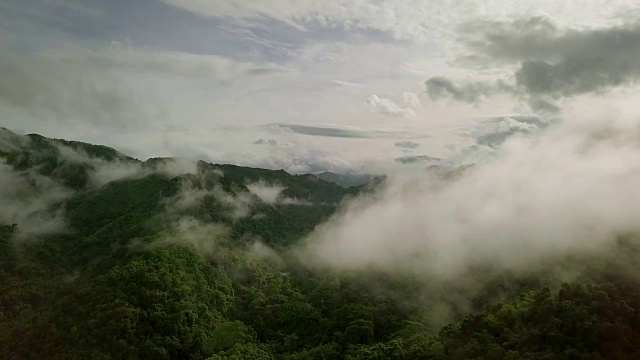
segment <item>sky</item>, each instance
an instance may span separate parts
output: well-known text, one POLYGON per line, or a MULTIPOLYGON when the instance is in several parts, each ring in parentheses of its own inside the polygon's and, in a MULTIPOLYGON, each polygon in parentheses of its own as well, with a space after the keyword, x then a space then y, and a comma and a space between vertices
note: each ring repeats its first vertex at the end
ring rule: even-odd
POLYGON ((454 0, 335 0, 331 1, 257 0, 2 0, 0 10, 0 125, 13 131, 108 145, 138 158, 170 156, 276 169, 297 173, 331 170, 338 172, 389 172, 404 166, 393 159, 416 156, 458 163, 484 162, 511 136, 544 131, 551 124, 585 116, 633 113, 637 100, 636 83, 640 76, 640 1, 454 0))

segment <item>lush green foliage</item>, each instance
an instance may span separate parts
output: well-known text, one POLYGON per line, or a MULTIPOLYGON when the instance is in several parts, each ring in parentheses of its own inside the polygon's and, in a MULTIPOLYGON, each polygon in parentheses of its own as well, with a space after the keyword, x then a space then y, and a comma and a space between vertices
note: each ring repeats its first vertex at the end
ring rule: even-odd
MULTIPOLYGON (((40 165, 50 163, 72 167, 78 164, 53 154, 50 160, 33 160, 37 148, 46 146, 46 139, 33 136, 34 142, 20 150, 21 155, 8 151, 1 154, 16 171, 35 169, 69 187, 83 189, 52 208, 65 211, 69 231, 25 239, 21 230, 34 224, 0 225, 0 343, 3 357, 13 359, 470 359, 631 359, 640 358, 640 285, 635 271, 640 259, 640 242, 633 236, 623 237, 604 254, 587 254, 549 260, 535 269, 508 271, 489 266, 469 270, 467 276, 444 279, 413 274, 386 275, 375 271, 335 272, 311 271, 285 250, 334 212, 339 202, 363 189, 345 189, 308 175, 293 176, 284 172, 200 163, 196 174, 173 177, 151 172, 94 187, 83 181, 76 184, 72 173, 61 176, 40 169, 40 165), (307 205, 267 204, 254 199, 241 219, 230 216, 231 207, 219 198, 219 188, 233 200, 248 194, 247 184, 260 180, 284 187, 284 196, 307 201, 307 205), (256 236, 278 251, 259 254, 249 250, 256 236), (187 194, 198 200, 181 207, 175 204, 187 194), (567 283, 558 282, 556 274, 574 274, 567 283), (189 218, 187 231, 175 225, 189 218), (212 224, 227 231, 214 232, 212 224)), ((125 158, 105 148, 73 143, 63 144, 81 148, 90 157, 111 161, 125 158)), ((165 160, 156 158, 145 165, 155 169, 165 160)), ((90 163, 83 165, 90 176, 90 163)))
POLYGON ((6 162, 18 171, 23 171, 29 169, 36 169, 39 174, 59 180, 63 185, 76 190, 85 188, 89 182, 90 172, 94 170, 94 166, 88 159, 100 161, 119 161, 131 163, 137 162, 137 160, 124 155, 109 147, 78 142, 55 139, 50 139, 34 134, 23 137, 18 136, 5 129, 0 129, 0 139, 2 143, 0 147, 0 156, 4 157, 6 162))

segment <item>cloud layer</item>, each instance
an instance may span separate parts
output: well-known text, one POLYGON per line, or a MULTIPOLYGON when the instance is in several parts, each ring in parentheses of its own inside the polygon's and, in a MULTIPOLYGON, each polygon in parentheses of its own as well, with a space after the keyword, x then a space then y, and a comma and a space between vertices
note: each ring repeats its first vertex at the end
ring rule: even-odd
POLYGON ((288 124, 271 124, 266 127, 280 130, 281 129, 304 135, 328 137, 349 138, 388 138, 392 139, 415 138, 425 138, 430 136, 425 134, 397 131, 371 130, 360 129, 353 127, 341 127, 319 126, 288 124))
POLYGON ((416 113, 412 109, 408 108, 402 108, 395 103, 391 100, 386 98, 381 98, 374 94, 370 96, 367 100, 366 104, 369 109, 373 112, 382 114, 388 116, 392 117, 407 118, 415 117, 416 113))
POLYGON ((428 79, 425 84, 427 93, 434 101, 447 96, 461 102, 476 103, 490 96, 508 93, 525 99, 533 110, 545 113, 559 112, 560 108, 554 104, 555 100, 588 93, 603 92, 615 87, 633 85, 640 76, 640 66, 636 60, 640 54, 640 27, 636 23, 605 28, 587 29, 564 28, 555 24, 548 16, 535 16, 530 18, 512 21, 472 21, 461 27, 461 37, 469 52, 460 59, 458 63, 478 67, 518 66, 512 77, 495 81, 473 80, 458 84, 447 78, 439 76, 428 79))
POLYGON ((390 271, 415 271, 425 274, 460 274, 471 266, 487 263, 519 269, 542 259, 564 254, 594 251, 613 240, 619 235, 640 230, 637 219, 640 215, 638 182, 640 178, 640 145, 637 119, 581 119, 568 119, 534 135, 511 138, 504 143, 494 161, 464 169, 442 179, 438 175, 418 174, 413 176, 390 178, 384 187, 373 195, 364 196, 346 205, 342 212, 311 234, 301 252, 305 260, 320 266, 351 269, 372 267, 390 271))
POLYGON ((470 47, 487 60, 494 62, 520 63, 520 68, 515 72, 516 82, 526 92, 534 95, 569 96, 603 90, 616 86, 629 84, 640 76, 640 66, 635 60, 640 54, 640 26, 635 24, 599 29, 563 29, 556 25, 548 17, 533 17, 528 19, 509 22, 482 22, 468 25, 468 30, 478 34, 482 34, 479 38, 471 36, 466 40, 470 47))

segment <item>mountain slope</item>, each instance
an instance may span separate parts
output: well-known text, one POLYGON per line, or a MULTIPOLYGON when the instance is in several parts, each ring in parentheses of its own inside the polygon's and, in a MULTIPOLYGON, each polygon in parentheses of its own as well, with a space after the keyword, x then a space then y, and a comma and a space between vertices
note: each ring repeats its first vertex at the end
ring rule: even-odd
POLYGON ((552 258, 517 272, 489 264, 472 268, 459 277, 440 277, 422 273, 363 271, 331 271, 313 268, 295 250, 307 234, 334 214, 339 205, 354 196, 370 196, 385 179, 376 177, 369 186, 345 188, 310 175, 291 175, 285 172, 200 162, 183 164, 177 159, 157 158, 142 162, 105 147, 0 131, 0 344, 4 359, 433 359, 626 359, 640 357, 640 282, 636 272, 640 257, 640 238, 627 234, 600 252, 552 258))

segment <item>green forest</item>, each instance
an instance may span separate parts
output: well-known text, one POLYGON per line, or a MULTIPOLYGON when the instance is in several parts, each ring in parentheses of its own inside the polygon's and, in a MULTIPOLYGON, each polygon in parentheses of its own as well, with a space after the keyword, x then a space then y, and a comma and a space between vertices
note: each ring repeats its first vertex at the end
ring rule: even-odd
POLYGON ((0 226, 0 357, 8 359, 636 359, 640 358, 640 236, 622 233, 598 254, 559 255, 519 272, 480 263, 454 278, 442 278, 418 273, 312 268, 294 251, 305 236, 355 197, 372 195, 385 179, 377 178, 362 186, 343 187, 311 175, 293 175, 280 171, 198 162, 189 173, 170 169, 177 160, 159 157, 142 162, 107 147, 30 135, 21 136, 2 129, 0 137, 0 162, 3 179, 3 214, 20 214, 0 226), (251 184, 275 184, 282 190, 277 199, 264 200, 250 191, 251 184), (126 175, 112 176, 119 169, 126 175))

